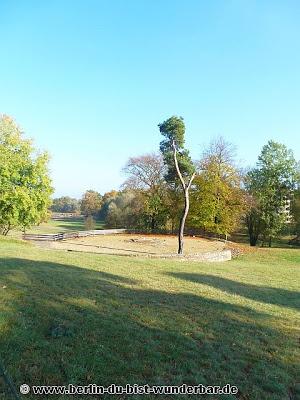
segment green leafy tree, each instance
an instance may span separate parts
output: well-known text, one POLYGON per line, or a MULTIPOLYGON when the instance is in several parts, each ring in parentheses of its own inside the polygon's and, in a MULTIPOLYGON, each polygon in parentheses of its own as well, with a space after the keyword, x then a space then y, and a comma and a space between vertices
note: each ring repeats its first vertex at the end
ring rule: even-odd
POLYGON ((291 210, 292 216, 293 232, 296 236, 294 240, 295 242, 299 243, 300 235, 300 188, 298 188, 294 193, 292 200, 292 205, 291 210))
POLYGON ((182 191, 179 186, 175 188, 171 186, 168 186, 166 192, 164 193, 165 199, 164 201, 166 205, 167 213, 168 219, 167 217, 166 227, 173 235, 178 228, 182 214, 182 211, 184 207, 184 199, 182 195, 182 191))
POLYGON ((125 190, 120 192, 110 201, 106 217, 105 222, 108 227, 117 228, 135 228, 140 226, 140 221, 139 221, 142 211, 142 204, 135 191, 125 190))
POLYGON ((20 129, 16 124, 13 119, 8 116, 4 115, 0 117, 0 232, 5 235, 12 229, 21 229, 24 231, 31 226, 45 221, 49 215, 48 210, 51 203, 50 197, 53 191, 48 169, 48 162, 49 158, 47 153, 37 153, 30 140, 24 138, 20 129))
POLYGON ((106 221, 109 209, 109 206, 112 201, 118 196, 118 191, 112 190, 112 191, 105 193, 102 198, 102 203, 101 208, 98 215, 99 219, 103 221, 106 221))
POLYGON ((234 160, 235 153, 232 145, 220 138, 211 143, 210 147, 204 154, 200 164, 200 172, 196 175, 191 196, 191 207, 189 223, 195 227, 199 227, 209 232, 226 235, 226 237, 235 230, 241 219, 245 204, 244 193, 242 189, 242 176, 239 170, 235 165, 234 160))
POLYGON ((175 191, 178 184, 181 185, 184 198, 184 206, 180 221, 178 236, 178 254, 183 254, 183 239, 185 223, 189 210, 189 191, 195 175, 195 168, 188 151, 184 148, 185 140, 185 125, 182 117, 173 116, 170 118, 158 125, 161 133, 165 139, 160 144, 160 149, 167 169, 166 180, 173 186, 175 191))
POLYGON ((99 213, 101 209, 102 203, 102 196, 98 192, 91 190, 89 190, 84 193, 80 203, 80 208, 83 215, 88 216, 97 216, 99 213))
POLYGON ((169 215, 165 195, 166 194, 162 192, 154 193, 147 191, 142 193, 143 197, 143 207, 142 212, 141 221, 146 229, 150 229, 152 233, 153 232, 159 231, 164 229, 166 225, 169 215))
MULTIPOLYGON (((258 159, 257 166, 247 174, 246 185, 248 191, 255 201, 256 207, 249 210, 249 214, 260 231, 259 233, 262 237, 263 245, 267 240, 271 248, 272 239, 277 236, 284 226, 286 221, 286 214, 283 212, 286 200, 290 198, 295 189, 299 174, 299 168, 292 151, 287 149, 285 145, 270 140, 263 148, 261 153, 258 159)), ((255 245, 257 240, 252 235, 248 223, 248 228, 250 239, 250 244, 255 245)), ((256 232, 256 237, 260 236, 256 232)))
POLYGON ((79 202, 77 199, 69 197, 70 196, 64 196, 57 198, 53 199, 52 206, 51 204, 51 209, 53 212, 64 213, 75 213, 79 212, 79 202))
POLYGON ((246 200, 246 206, 245 221, 248 231, 249 238, 249 242, 251 246, 256 246, 258 240, 261 233, 264 229, 264 223, 262 217, 262 213, 257 200, 253 195, 247 193, 246 200))
POLYGON ((156 231, 165 227, 168 216, 167 208, 165 200, 166 184, 164 177, 166 170, 161 155, 152 153, 136 157, 131 157, 123 170, 128 176, 127 180, 124 182, 123 187, 128 190, 135 192, 136 197, 140 200, 141 204, 140 210, 141 214, 139 220, 141 229, 156 231))

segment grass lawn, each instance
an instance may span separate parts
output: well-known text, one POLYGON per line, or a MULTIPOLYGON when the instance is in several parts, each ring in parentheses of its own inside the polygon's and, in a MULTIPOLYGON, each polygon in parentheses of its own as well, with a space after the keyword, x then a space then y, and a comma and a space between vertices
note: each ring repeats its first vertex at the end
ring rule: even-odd
MULTIPOLYGON (((85 230, 85 223, 84 218, 77 217, 79 218, 67 218, 59 220, 54 220, 50 219, 47 223, 44 223, 39 226, 34 227, 27 233, 52 233, 72 231, 78 231, 85 230)), ((95 229, 103 229, 103 221, 95 221, 95 229)))
MULTIPOLYGON (((50 219, 47 223, 43 223, 38 226, 35 226, 26 232, 28 233, 49 233, 49 234, 62 232, 75 231, 80 231, 85 230, 85 223, 84 218, 77 217, 79 218, 67 218, 59 220, 50 219)), ((103 221, 95 221, 95 229, 103 229, 104 225, 103 221)), ((22 234, 18 231, 12 231, 8 234, 13 237, 21 238, 22 234)))
MULTIPOLYGON (((101 385, 134 383, 141 384, 191 384, 222 385, 228 383, 238 386, 240 390, 238 397, 222 396, 221 399, 278 400, 300 399, 299 342, 299 285, 300 251, 291 249, 263 249, 226 263, 202 263, 144 259, 50 250, 40 248, 10 239, 0 239, 0 357, 17 387, 23 383, 40 385, 83 384, 95 383, 101 385)), ((10 399, 3 383, 0 398, 10 399)), ((27 394, 26 399, 38 398, 27 394)), ((219 397, 209 396, 213 400, 219 397)))

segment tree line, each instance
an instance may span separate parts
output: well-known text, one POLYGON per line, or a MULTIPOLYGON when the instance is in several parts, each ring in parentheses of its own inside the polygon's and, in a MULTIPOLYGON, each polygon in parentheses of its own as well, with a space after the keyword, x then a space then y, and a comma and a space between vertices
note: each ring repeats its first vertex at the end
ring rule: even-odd
POLYGON ((262 149, 254 168, 246 170, 237 165, 235 147, 221 138, 212 141, 202 154, 199 160, 193 161, 184 146, 185 125, 182 118, 172 117, 159 125, 163 138, 158 153, 146 154, 129 158, 123 170, 127 177, 119 191, 112 191, 102 196, 98 192, 87 191, 77 206, 84 215, 102 219, 108 227, 124 227, 149 232, 178 232, 183 215, 186 219, 185 228, 186 232, 222 236, 226 238, 238 230, 246 229, 250 243, 253 247, 260 241, 262 245, 272 245, 272 240, 287 229, 298 238, 300 234, 300 211, 299 166, 290 150, 284 145, 270 140, 262 149), (189 211, 185 216, 187 196, 189 204, 189 211), (86 208, 87 201, 98 206, 86 208), (177 169, 174 156, 177 160, 177 169))
POLYGON ((178 233, 179 243, 178 252, 183 253, 183 232, 222 236, 226 238, 238 231, 246 230, 251 245, 254 246, 258 243, 271 246, 273 239, 288 229, 298 242, 300 235, 300 210, 299 163, 295 160, 292 150, 287 149, 285 145, 270 140, 262 149, 255 166, 247 170, 238 165, 234 146, 222 138, 214 139, 197 160, 193 160, 185 146, 185 126, 183 118, 174 116, 158 125, 162 138, 158 153, 145 154, 129 158, 123 169, 126 179, 119 190, 113 190, 103 195, 93 190, 89 190, 78 200, 66 196, 50 200, 53 190, 48 170, 48 153, 38 153, 29 140, 24 138, 20 129, 10 117, 3 115, 0 119, 0 229, 2 234, 6 234, 11 229, 26 229, 32 225, 41 223, 49 218, 49 211, 81 214, 85 216, 87 225, 91 230, 95 218, 104 221, 107 227, 123 227, 146 232, 167 232, 178 233))

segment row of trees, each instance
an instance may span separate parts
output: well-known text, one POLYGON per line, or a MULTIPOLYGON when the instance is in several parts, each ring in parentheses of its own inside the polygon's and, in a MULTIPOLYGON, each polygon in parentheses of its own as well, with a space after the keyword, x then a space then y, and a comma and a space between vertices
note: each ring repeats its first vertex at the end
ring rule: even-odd
MULTIPOLYGON (((293 153, 282 144, 270 140, 263 148, 255 167, 247 171, 243 170, 236 164, 234 147, 221 138, 212 142, 198 161, 193 161, 185 147, 185 126, 182 118, 173 116, 158 126, 162 136, 159 153, 130 157, 124 169, 127 178, 119 191, 112 191, 101 196, 98 192, 89 189, 79 201, 66 196, 53 200, 51 211, 80 213, 86 216, 91 222, 93 218, 104 220, 108 226, 133 228, 145 231, 177 231, 179 235, 179 254, 183 251, 183 229, 227 236, 231 234, 243 225, 247 227, 251 245, 256 245, 259 240, 270 245, 273 239, 288 225, 296 237, 300 238, 300 208, 299 165, 294 158, 293 153)), ((0 233, 7 234, 12 228, 25 229, 48 219, 51 202, 52 187, 48 169, 48 154, 37 152, 30 140, 24 138, 20 129, 9 116, 0 116, 0 233)))
POLYGON ((89 190, 84 193, 83 197, 79 200, 68 196, 63 196, 58 198, 54 198, 51 207, 51 211, 58 213, 66 213, 81 214, 87 217, 90 216, 97 217, 101 208, 102 204, 102 198, 101 194, 93 190, 89 190))
POLYGON ((237 166, 234 146, 221 138, 214 140, 203 153, 200 161, 193 161, 184 146, 185 125, 183 119, 178 117, 172 117, 158 125, 163 138, 160 144, 160 153, 130 157, 123 171, 127 177, 120 191, 112 191, 102 196, 96 191, 87 191, 79 201, 65 197, 54 200, 52 210, 64 212, 80 210, 83 215, 103 219, 108 227, 127 227, 149 232, 165 231, 178 232, 179 236, 178 252, 183 253, 183 237, 184 229, 195 232, 228 236, 238 229, 247 228, 251 245, 255 246, 259 240, 271 246, 272 240, 288 225, 296 235, 300 235, 299 229, 300 223, 299 166, 290 150, 282 144, 270 141, 263 147, 255 168, 246 171, 237 166), (57 208, 60 203, 64 204, 57 208))
POLYGON ((290 150, 284 145, 270 140, 263 148, 255 167, 247 171, 243 170, 236 165, 234 146, 220 138, 212 142, 199 161, 193 162, 184 145, 185 126, 182 118, 172 117, 158 126, 164 138, 160 145, 160 154, 149 154, 129 159, 124 169, 128 177, 123 186, 122 191, 107 197, 105 204, 106 212, 104 216, 108 226, 126 226, 151 231, 164 230, 179 231, 179 253, 183 252, 183 235, 184 227, 190 230, 227 236, 243 226, 247 228, 251 245, 256 245, 259 239, 270 246, 274 237, 281 233, 288 223, 294 234, 299 235, 299 166, 290 150))

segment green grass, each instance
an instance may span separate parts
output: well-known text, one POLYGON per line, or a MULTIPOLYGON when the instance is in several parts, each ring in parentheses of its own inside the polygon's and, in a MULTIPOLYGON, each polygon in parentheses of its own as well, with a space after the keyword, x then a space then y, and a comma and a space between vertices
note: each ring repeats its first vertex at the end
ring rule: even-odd
MULTIPOLYGON (((101 385, 134 383, 143 384, 208 384, 221 385, 228 383, 237 385, 240 390, 238 397, 222 396, 221 399, 266 400, 295 400, 300 398, 299 371, 299 281, 300 251, 291 249, 264 249, 227 263, 202 263, 144 259, 53 251, 37 248, 29 244, 6 239, 0 241, 0 356, 7 370, 18 387, 21 383, 58 385, 67 383, 84 384, 95 383, 101 385)), ((2 388, 2 399, 8 399, 8 393, 2 388)), ((36 398, 27 394, 26 399, 36 398)), ((209 396, 213 400, 219 397, 209 396)))
MULTIPOLYGON (((84 218, 77 217, 79 218, 67 218, 59 220, 54 220, 50 219, 47 223, 43 223, 38 226, 35 226, 28 230, 27 233, 50 233, 48 234, 56 233, 72 231, 81 231, 86 229, 85 224, 84 218)), ((21 238, 22 234, 20 231, 10 231, 9 236, 21 238)), ((95 229, 103 229, 104 225, 103 221, 95 221, 95 229)))
MULTIPOLYGON (((52 233, 72 231, 80 231, 86 229, 85 224, 84 218, 67 218, 60 220, 54 220, 50 219, 47 223, 44 223, 39 226, 34 227, 28 232, 33 233, 52 233)), ((95 221, 95 229, 103 229, 103 221, 95 221)))

